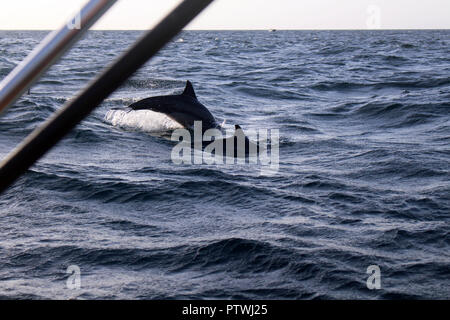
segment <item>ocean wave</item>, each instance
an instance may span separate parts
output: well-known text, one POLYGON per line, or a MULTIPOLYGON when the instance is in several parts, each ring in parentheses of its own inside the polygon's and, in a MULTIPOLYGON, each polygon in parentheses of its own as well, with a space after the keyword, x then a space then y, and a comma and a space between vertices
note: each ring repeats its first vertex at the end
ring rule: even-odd
POLYGON ((424 103, 413 103, 389 101, 380 101, 375 100, 364 103, 358 102, 348 102, 335 106, 327 108, 321 112, 312 112, 307 115, 324 119, 341 120, 345 121, 353 119, 359 122, 366 121, 366 124, 375 125, 381 128, 404 128, 433 123, 440 123, 443 118, 447 115, 450 104, 444 102, 424 103))
POLYGON ((124 87, 130 87, 138 89, 174 89, 183 87, 186 82, 178 80, 162 79, 142 79, 132 78, 125 81, 124 87))
POLYGON ((390 63, 406 62, 410 60, 409 59, 405 57, 396 55, 385 55, 384 57, 383 55, 383 60, 390 63))
POLYGON ((441 77, 439 78, 421 79, 417 79, 409 81, 400 80, 396 81, 372 82, 358 82, 336 81, 323 81, 312 84, 310 87, 315 90, 322 91, 338 91, 355 90, 367 88, 370 89, 378 90, 386 88, 417 89, 422 89, 433 88, 450 85, 450 77, 441 77))
POLYGON ((404 43, 400 44, 400 47, 406 49, 411 49, 416 47, 414 44, 410 43, 404 43))
POLYGON ((67 138, 78 144, 83 144, 97 143, 101 144, 105 141, 104 137, 95 130, 93 129, 83 128, 77 127, 69 133, 67 138))
MULTIPOLYGON (((254 273, 275 271, 287 267, 292 259, 292 253, 288 250, 279 248, 264 242, 237 238, 223 239, 202 244, 168 247, 159 249, 115 248, 85 248, 73 246, 47 246, 25 250, 10 257, 11 264, 17 266, 28 266, 36 272, 44 269, 56 269, 61 264, 75 264, 90 268, 98 266, 115 266, 116 268, 125 267, 135 270, 154 268, 162 269, 173 273, 191 270, 214 270, 215 272, 232 269, 236 272, 244 273, 249 271, 254 273)), ((57 274, 62 274, 60 270, 57 274)))
POLYGON ((201 200, 207 202, 212 202, 222 198, 223 203, 234 204, 240 204, 242 200, 251 198, 253 203, 258 200, 276 199, 280 198, 299 203, 313 203, 314 201, 298 193, 281 190, 272 190, 268 188, 249 185, 240 183, 240 179, 235 178, 225 181, 215 180, 209 181, 179 181, 172 178, 159 179, 150 183, 142 182, 97 180, 93 181, 88 178, 83 178, 73 172, 63 172, 59 174, 52 174, 33 170, 28 173, 22 182, 30 188, 44 188, 55 192, 70 193, 73 197, 107 203, 135 203, 152 201, 157 204, 175 197, 179 199, 185 198, 201 200))

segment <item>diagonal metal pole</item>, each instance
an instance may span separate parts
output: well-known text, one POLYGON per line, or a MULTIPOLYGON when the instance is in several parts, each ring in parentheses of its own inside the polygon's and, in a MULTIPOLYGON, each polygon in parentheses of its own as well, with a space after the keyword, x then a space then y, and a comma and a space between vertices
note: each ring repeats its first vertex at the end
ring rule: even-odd
POLYGON ((39 128, 30 134, 13 152, 8 155, 0 165, 0 194, 4 191, 22 174, 57 143, 72 129, 80 122, 106 98, 117 89, 127 79, 152 57, 206 7, 214 0, 184 0, 152 30, 146 34, 127 52, 120 57, 112 66, 108 68, 85 89, 58 111, 39 128))
POLYGON ((57 60, 98 20, 117 0, 90 0, 75 16, 60 29, 49 34, 8 76, 6 76, 0 84, 0 113, 15 102, 30 85, 57 60))

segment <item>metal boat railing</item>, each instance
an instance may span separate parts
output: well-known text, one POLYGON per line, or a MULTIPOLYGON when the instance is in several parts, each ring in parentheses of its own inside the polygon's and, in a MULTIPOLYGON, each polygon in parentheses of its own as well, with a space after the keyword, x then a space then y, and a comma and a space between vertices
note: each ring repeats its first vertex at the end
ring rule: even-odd
POLYGON ((54 63, 105 13, 117 0, 91 0, 70 20, 61 29, 50 33, 11 73, 0 82, 0 112, 4 111, 7 107, 13 104, 39 77, 43 73, 54 63))
MULTIPOLYGON (((184 0, 158 24, 137 41, 128 51, 123 54, 109 67, 105 70, 73 99, 68 102, 42 125, 34 131, 0 163, 0 194, 12 184, 30 167, 98 106, 105 99, 152 57, 205 8, 214 0, 184 0)), ((56 33, 47 37, 38 48, 1 83, 0 90, 0 111, 10 105, 64 52, 75 43, 82 33, 98 19, 115 1, 93 0, 88 3, 81 14, 83 26, 76 32, 70 32, 66 26, 56 33)))

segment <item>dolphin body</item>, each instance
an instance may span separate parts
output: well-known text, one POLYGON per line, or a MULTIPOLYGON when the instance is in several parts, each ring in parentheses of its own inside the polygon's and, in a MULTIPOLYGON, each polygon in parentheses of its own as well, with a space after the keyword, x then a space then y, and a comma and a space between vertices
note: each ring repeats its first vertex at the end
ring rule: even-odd
MULTIPOLYGON (((233 136, 226 138, 213 140, 215 143, 221 140, 222 148, 222 156, 236 157, 240 158, 255 155, 266 149, 258 143, 252 142, 245 134, 243 130, 239 125, 235 125, 235 130, 233 136), (232 146, 230 150, 229 146, 232 146)), ((206 148, 209 142, 203 142, 202 148, 206 148)), ((216 149, 213 155, 217 153, 216 149)))
POLYGON ((177 95, 157 96, 144 99, 130 105, 129 108, 136 110, 150 110, 154 112, 162 113, 186 128, 193 128, 194 121, 202 121, 202 125, 203 131, 213 128, 218 128, 218 125, 214 117, 204 105, 199 102, 196 95, 191 82, 187 81, 186 86, 182 94, 177 95))
POLYGON ((240 158, 246 158, 252 156, 257 156, 261 152, 267 149, 266 146, 262 145, 258 142, 254 142, 249 139, 239 125, 235 125, 235 130, 233 135, 228 137, 218 137, 201 141, 193 140, 188 137, 191 149, 196 150, 209 152, 213 155, 218 156, 240 158))
MULTIPOLYGON (((182 94, 175 95, 157 96, 144 99, 130 105, 129 108, 133 110, 149 110, 161 113, 167 116, 180 124, 184 127, 190 129, 194 129, 194 121, 202 121, 202 133, 209 129, 219 129, 220 127, 214 117, 206 107, 198 101, 197 97, 191 82, 187 81, 186 86, 182 94)), ((240 157, 246 157, 266 149, 258 144, 250 141, 239 125, 235 125, 235 131, 233 136, 226 138, 212 140, 215 141, 222 140, 223 152, 223 156, 240 157), (231 150, 227 146, 233 146, 231 150)), ((212 141, 203 141, 200 145, 204 150, 212 141)), ((192 142, 192 148, 195 148, 193 140, 192 142)))

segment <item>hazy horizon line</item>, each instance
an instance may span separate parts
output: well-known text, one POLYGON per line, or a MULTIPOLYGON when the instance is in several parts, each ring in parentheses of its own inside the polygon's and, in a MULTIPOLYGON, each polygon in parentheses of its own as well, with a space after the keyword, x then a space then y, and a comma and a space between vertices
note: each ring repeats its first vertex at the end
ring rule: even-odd
MULTIPOLYGON (((450 28, 378 28, 374 29, 350 28, 333 28, 303 29, 298 29, 276 28, 260 28, 256 29, 184 29, 181 31, 274 31, 337 31, 398 31, 417 31, 450 30, 450 28)), ((152 29, 90 29, 87 31, 147 31, 152 29)), ((0 31, 51 31, 58 30, 60 29, 0 29, 0 31)))

